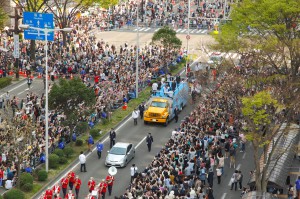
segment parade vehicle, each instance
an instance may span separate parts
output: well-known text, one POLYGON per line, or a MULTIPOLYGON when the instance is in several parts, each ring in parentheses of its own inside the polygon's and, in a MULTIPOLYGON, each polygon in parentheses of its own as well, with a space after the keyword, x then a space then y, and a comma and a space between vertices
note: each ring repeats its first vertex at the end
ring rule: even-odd
POLYGON ((135 148, 133 144, 131 143, 127 143, 117 142, 108 152, 105 162, 106 167, 107 166, 124 167, 128 164, 130 160, 134 158, 135 154, 135 148))
POLYGON ((189 96, 189 87, 188 82, 184 81, 181 81, 178 85, 176 82, 176 87, 174 91, 171 90, 172 86, 172 81, 168 82, 165 82, 158 91, 152 93, 150 100, 146 103, 145 107, 144 118, 144 122, 145 124, 150 123, 161 123, 167 126, 170 120, 174 118, 175 114, 174 109, 175 111, 176 106, 180 112, 187 103, 189 96))

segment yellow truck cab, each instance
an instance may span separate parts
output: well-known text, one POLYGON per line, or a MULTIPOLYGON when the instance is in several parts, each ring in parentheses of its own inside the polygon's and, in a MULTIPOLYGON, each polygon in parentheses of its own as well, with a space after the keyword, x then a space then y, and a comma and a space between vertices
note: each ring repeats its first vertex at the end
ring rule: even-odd
POLYGON ((180 82, 177 86, 176 84, 176 88, 174 91, 170 90, 169 89, 166 93, 164 87, 172 88, 171 87, 171 83, 173 82, 167 82, 163 85, 162 85, 160 90, 155 93, 153 93, 150 99, 146 104, 146 109, 144 113, 144 122, 145 124, 150 123, 163 123, 166 127, 170 120, 174 118, 175 114, 174 113, 174 109, 177 107, 181 111, 186 104, 189 96, 188 95, 189 87, 187 82, 180 82))

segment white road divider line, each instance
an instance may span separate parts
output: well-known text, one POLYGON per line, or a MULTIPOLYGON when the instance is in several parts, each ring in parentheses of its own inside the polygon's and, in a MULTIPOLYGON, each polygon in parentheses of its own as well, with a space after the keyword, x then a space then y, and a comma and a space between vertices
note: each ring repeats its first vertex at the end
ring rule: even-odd
MULTIPOLYGON (((27 82, 26 80, 25 82, 9 90, 8 92, 10 92, 28 83, 27 82)), ((4 94, 0 95, 2 96, 6 95, 4 94)), ((34 77, 33 79, 35 79, 34 77)))
POLYGON ((136 146, 135 149, 136 149, 144 142, 147 137, 146 135, 136 146))
POLYGON ((246 155, 246 152, 244 152, 242 159, 245 159, 246 155))
POLYGON ((221 199, 225 199, 227 194, 228 193, 223 193, 221 199))
MULTIPOLYGON (((235 169, 235 170, 239 170, 241 166, 241 164, 238 164, 236 168, 235 169)), ((231 177, 230 180, 228 184, 228 186, 231 186, 231 177)))

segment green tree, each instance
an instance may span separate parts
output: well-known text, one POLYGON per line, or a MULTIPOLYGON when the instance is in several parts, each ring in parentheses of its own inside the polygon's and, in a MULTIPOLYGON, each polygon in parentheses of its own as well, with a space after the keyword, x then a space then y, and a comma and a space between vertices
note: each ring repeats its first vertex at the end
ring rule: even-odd
POLYGON ((89 88, 82 82, 80 78, 75 78, 71 80, 60 79, 58 84, 54 84, 49 94, 49 105, 50 109, 54 109, 58 110, 63 111, 67 118, 68 125, 73 126, 76 122, 79 116, 86 113, 85 110, 90 110, 94 106, 95 102, 95 96, 93 90, 89 88))
POLYGON ((213 46, 220 50, 229 51, 233 50, 247 55, 253 58, 260 66, 269 65, 273 67, 278 73, 287 74, 295 78, 300 66, 300 33, 299 29, 300 11, 299 0, 259 0, 255 1, 249 0, 243 0, 234 5, 230 16, 232 20, 221 27, 221 32, 216 37, 219 45, 213 46))
MULTIPOLYGON (((288 114, 287 120, 290 121, 294 119, 297 112, 300 108, 300 103, 298 103, 300 98, 300 79, 296 77, 300 66, 300 32, 299 28, 300 14, 299 0, 260 0, 256 1, 248 0, 244 0, 232 5, 232 11, 230 15, 231 19, 221 26, 221 30, 220 34, 215 36, 217 43, 211 47, 224 52, 234 51, 244 55, 242 61, 247 60, 242 67, 255 68, 259 70, 265 67, 272 67, 276 73, 272 81, 268 83, 268 87, 271 87, 274 91, 274 97, 282 103, 287 110, 288 114), (281 80, 278 80, 278 73, 286 77, 280 77, 281 80)), ((250 77, 260 81, 252 81, 252 86, 259 86, 261 79, 265 79, 265 74, 260 73, 255 77, 250 77)))
POLYGON ((3 8, 0 7, 0 28, 1 30, 4 26, 4 23, 7 19, 7 15, 3 9, 3 8))
POLYGON ((95 3, 99 3, 100 7, 107 9, 112 6, 114 6, 118 4, 119 2, 119 0, 96 0, 95 3))
POLYGON ((247 128, 246 135, 247 140, 251 142, 253 148, 255 167, 255 178, 256 190, 259 191, 266 192, 267 184, 269 178, 267 170, 269 166, 271 159, 271 155, 276 147, 272 147, 271 153, 268 149, 269 144, 277 145, 277 141, 273 139, 276 135, 277 136, 281 137, 283 134, 278 135, 279 126, 275 124, 271 121, 277 110, 281 105, 266 91, 261 91, 253 96, 247 97, 242 97, 242 112, 247 123, 246 128, 247 128), (261 167, 261 155, 263 158, 263 167, 261 167))
POLYGON ((152 38, 152 43, 156 44, 164 48, 164 59, 163 59, 165 63, 163 64, 167 65, 167 59, 170 59, 176 52, 175 50, 180 48, 182 44, 182 41, 176 36, 176 32, 174 30, 167 26, 166 26, 156 31, 158 32, 155 32, 152 38))

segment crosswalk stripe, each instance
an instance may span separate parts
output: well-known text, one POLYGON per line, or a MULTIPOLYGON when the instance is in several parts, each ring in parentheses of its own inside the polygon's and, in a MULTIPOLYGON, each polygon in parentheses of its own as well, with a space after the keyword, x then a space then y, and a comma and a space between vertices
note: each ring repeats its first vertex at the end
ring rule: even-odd
POLYGON ((180 32, 183 33, 188 30, 184 29, 180 32))
POLYGON ((161 29, 159 28, 158 28, 154 31, 156 32, 161 29))
POLYGON ((151 29, 152 28, 148 28, 143 31, 147 31, 151 29))
POLYGON ((137 31, 139 29, 134 29, 134 31, 137 31))
POLYGON ((197 30, 195 29, 190 32, 191 33, 193 33, 197 30))
POLYGON ((202 30, 201 33, 206 33, 208 31, 206 30, 202 30))
POLYGON ((199 30, 195 33, 197 33, 201 32, 201 30, 199 30))
POLYGON ((177 29, 176 32, 177 33, 181 31, 181 29, 177 29))
POLYGON ((141 31, 142 31, 146 28, 142 28, 140 29, 138 30, 141 31))

